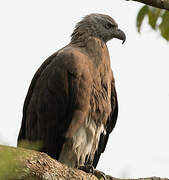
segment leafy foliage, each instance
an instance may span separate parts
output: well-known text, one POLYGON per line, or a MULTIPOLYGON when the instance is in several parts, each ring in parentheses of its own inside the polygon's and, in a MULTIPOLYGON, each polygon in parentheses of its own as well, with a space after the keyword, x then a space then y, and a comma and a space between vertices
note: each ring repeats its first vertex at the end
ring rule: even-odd
POLYGON ((137 16, 136 23, 137 29, 140 34, 142 24, 145 17, 148 17, 148 22, 152 29, 157 31, 159 30, 161 34, 162 37, 169 41, 169 11, 160 9, 158 8, 151 7, 146 5, 144 5, 140 10, 137 16))
POLYGON ((165 11, 162 16, 162 21, 160 25, 159 26, 160 32, 161 30, 161 35, 167 40, 169 41, 169 11, 165 11))
POLYGON ((140 32, 141 26, 145 16, 148 14, 148 6, 143 6, 140 10, 137 16, 137 23, 136 21, 137 25, 138 32, 140 32))

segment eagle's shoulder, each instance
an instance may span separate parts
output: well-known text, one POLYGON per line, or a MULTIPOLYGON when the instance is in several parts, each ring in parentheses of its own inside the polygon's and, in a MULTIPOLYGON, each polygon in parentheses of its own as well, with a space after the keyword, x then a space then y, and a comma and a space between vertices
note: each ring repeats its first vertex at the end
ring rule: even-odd
POLYGON ((79 48, 70 46, 66 46, 65 48, 60 49, 57 53, 53 58, 53 60, 50 65, 50 68, 56 67, 60 69, 64 70, 77 77, 80 77, 85 74, 86 76, 89 72, 89 69, 91 69, 92 64, 90 60, 88 55, 79 48))

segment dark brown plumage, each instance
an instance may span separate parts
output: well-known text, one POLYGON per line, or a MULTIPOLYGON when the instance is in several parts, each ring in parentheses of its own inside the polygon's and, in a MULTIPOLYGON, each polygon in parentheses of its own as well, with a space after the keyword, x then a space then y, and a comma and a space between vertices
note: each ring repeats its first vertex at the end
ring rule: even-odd
POLYGON ((101 14, 91 14, 84 17, 76 26, 72 36, 71 42, 66 46, 58 51, 47 59, 41 66, 36 73, 33 78, 26 97, 23 109, 23 118, 18 140, 41 141, 43 144, 41 151, 45 152, 54 158, 72 167, 77 167, 80 165, 92 165, 96 167, 101 154, 105 149, 109 136, 116 123, 118 111, 117 99, 113 74, 110 65, 110 60, 106 42, 113 38, 117 38, 125 41, 125 35, 122 31, 118 29, 117 23, 109 16, 101 14))

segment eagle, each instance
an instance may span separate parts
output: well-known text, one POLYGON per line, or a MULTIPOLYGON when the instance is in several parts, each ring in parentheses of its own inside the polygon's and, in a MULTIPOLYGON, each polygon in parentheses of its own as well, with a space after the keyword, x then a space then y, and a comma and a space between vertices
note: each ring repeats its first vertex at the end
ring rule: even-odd
POLYGON ((33 77, 24 102, 22 122, 18 138, 18 146, 22 140, 33 142, 42 141, 42 147, 38 150, 46 153, 50 156, 70 167, 76 168, 80 166, 90 165, 96 167, 101 155, 104 151, 110 134, 115 126, 118 114, 118 103, 113 73, 111 69, 109 52, 106 43, 113 38, 118 38, 124 42, 126 38, 125 33, 119 29, 117 24, 114 19, 107 15, 94 13, 84 16, 81 21, 77 23, 71 37, 70 43, 56 52, 44 61, 33 77))

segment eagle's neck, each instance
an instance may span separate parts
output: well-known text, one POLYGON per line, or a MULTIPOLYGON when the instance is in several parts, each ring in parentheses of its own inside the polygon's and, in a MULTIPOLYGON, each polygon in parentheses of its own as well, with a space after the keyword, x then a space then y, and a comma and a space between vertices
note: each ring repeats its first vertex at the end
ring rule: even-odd
POLYGON ((97 31, 97 30, 93 24, 89 24, 91 23, 84 21, 82 21, 78 23, 75 28, 72 34, 71 35, 71 43, 74 44, 81 44, 81 46, 85 45, 88 40, 92 38, 100 39, 100 41, 103 41, 103 39, 101 35, 100 36, 98 32, 97 31))
POLYGON ((86 32, 81 34, 78 34, 78 33, 74 35, 76 37, 72 37, 72 39, 70 43, 72 47, 73 46, 79 48, 86 54, 90 57, 89 59, 93 61, 93 62, 96 66, 97 67, 101 62, 102 64, 103 58, 103 53, 108 55, 108 49, 106 43, 98 38, 91 36, 86 32))
POLYGON ((93 34, 95 34, 91 24, 89 22, 85 21, 81 21, 78 23, 77 24, 72 34, 71 35, 71 43, 79 43, 79 42, 83 43, 90 37, 95 35, 93 34))
POLYGON ((89 38, 90 39, 91 38, 90 34, 86 31, 75 31, 72 33, 71 44, 74 44, 80 47, 82 47, 86 46, 86 44, 89 38))

